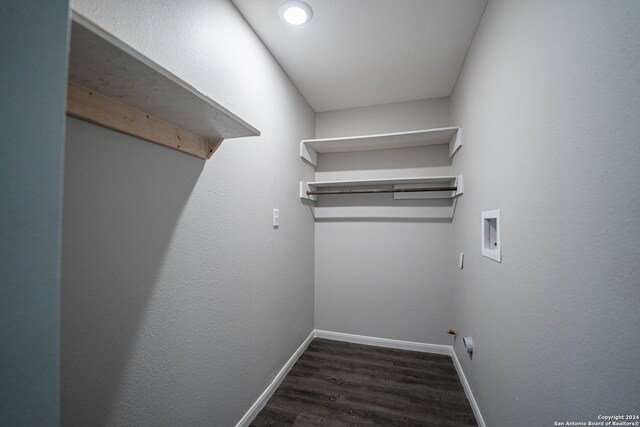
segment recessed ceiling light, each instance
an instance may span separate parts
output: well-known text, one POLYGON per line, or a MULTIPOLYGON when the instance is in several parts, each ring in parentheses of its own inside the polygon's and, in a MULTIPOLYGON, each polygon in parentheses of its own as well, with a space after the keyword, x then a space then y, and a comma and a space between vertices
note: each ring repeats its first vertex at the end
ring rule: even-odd
POLYGON ((307 22, 311 19, 312 15, 312 11, 310 7, 304 2, 295 0, 290 0, 292 1, 287 1, 281 5, 279 9, 280 17, 286 22, 292 25, 301 25, 307 22))

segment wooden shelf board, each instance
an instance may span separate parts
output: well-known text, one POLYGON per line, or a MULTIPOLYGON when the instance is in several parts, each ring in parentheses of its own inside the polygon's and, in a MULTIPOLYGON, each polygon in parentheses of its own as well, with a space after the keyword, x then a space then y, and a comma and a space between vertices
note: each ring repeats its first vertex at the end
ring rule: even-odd
POLYGON ((400 188, 429 186, 427 187, 440 187, 442 183, 449 183, 456 187, 456 191, 402 193, 394 194, 394 199, 453 199, 463 194, 464 190, 464 184, 462 175, 455 176, 440 176, 418 177, 390 178, 359 180, 323 181, 305 182, 300 180, 299 187, 299 197, 304 200, 313 201, 317 201, 317 195, 309 195, 306 191, 315 191, 319 188, 354 187, 379 186, 391 186, 400 188))
POLYGON ((313 164, 317 165, 317 154, 363 151, 417 147, 424 146, 449 144, 451 157, 461 147, 461 131, 459 127, 440 128, 381 134, 345 137, 301 140, 300 145, 301 157, 313 164))
POLYGON ((341 187, 358 186, 381 185, 419 184, 426 183, 440 183, 449 182, 456 179, 456 176, 432 176, 430 177, 414 177, 392 178, 357 180, 324 181, 307 182, 307 185, 315 187, 341 187))
MULTIPOLYGON (((161 145, 204 159, 208 159, 215 149, 211 150, 211 144, 216 140, 209 140, 185 130, 176 127, 144 112, 133 108, 91 90, 85 88, 69 82, 67 94, 67 115, 99 125, 161 145)), ((223 140, 219 138, 218 143, 223 140)))
POLYGON ((448 144, 457 131, 458 127, 443 128, 381 134, 345 137, 303 140, 302 142, 306 144, 311 148, 318 153, 330 153, 354 151, 361 151, 398 148, 406 148, 431 145, 448 144))
MULTIPOLYGON (((203 138, 209 157, 223 139, 238 137, 255 136, 261 134, 258 130, 184 81, 80 15, 74 12, 71 33, 69 68, 69 79, 71 83, 97 93, 105 97, 147 114, 178 129, 203 138)), ((117 130, 123 131, 115 126, 104 125, 117 130)), ((150 124, 136 123, 142 127, 150 124)), ((83 118, 97 123, 99 121, 83 118)))

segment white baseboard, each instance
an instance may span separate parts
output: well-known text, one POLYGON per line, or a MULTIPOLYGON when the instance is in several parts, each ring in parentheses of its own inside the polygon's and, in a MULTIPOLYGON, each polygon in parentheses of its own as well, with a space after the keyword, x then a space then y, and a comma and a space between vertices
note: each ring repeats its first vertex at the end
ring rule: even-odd
POLYGON ((315 329, 315 338, 323 338, 327 339, 381 347, 400 349, 421 352, 433 353, 447 355, 451 354, 452 347, 447 345, 443 345, 397 340, 358 335, 329 331, 315 329))
POLYGON ((466 395, 476 419, 476 421, 479 427, 487 427, 484 421, 479 408, 473 394, 465 375, 456 353, 453 347, 451 347, 451 355, 454 365, 459 377, 466 395))
POLYGON ((315 336, 315 329, 309 335, 289 359, 275 377, 237 424, 236 427, 248 427, 253 420, 264 407, 299 358, 306 349, 315 336))
POLYGON ((281 369, 273 380, 236 425, 236 427, 248 427, 253 420, 264 407, 290 370, 314 338, 320 338, 381 347, 447 355, 451 357, 454 365, 472 409, 479 427, 486 427, 479 408, 471 390, 461 365, 452 346, 389 339, 358 335, 314 329, 281 369))

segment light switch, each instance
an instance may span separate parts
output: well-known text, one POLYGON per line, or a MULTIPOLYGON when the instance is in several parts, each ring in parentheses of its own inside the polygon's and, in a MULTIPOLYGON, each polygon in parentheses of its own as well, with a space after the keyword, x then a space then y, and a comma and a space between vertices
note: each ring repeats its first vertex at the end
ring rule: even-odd
POLYGON ((460 252, 459 255, 459 269, 461 269, 462 270, 464 266, 464 253, 460 252))
POLYGON ((273 226, 274 228, 278 228, 279 226, 279 209, 273 209, 273 226))

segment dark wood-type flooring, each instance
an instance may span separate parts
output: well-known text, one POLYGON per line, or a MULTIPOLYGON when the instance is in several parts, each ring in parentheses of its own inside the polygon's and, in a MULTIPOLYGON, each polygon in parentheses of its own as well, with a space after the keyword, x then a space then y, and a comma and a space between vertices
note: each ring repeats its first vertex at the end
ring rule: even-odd
POLYGON ((369 346, 322 339, 314 339, 263 409, 253 421, 252 426, 351 426, 366 425, 399 426, 477 426, 473 413, 451 360, 448 356, 369 346))

